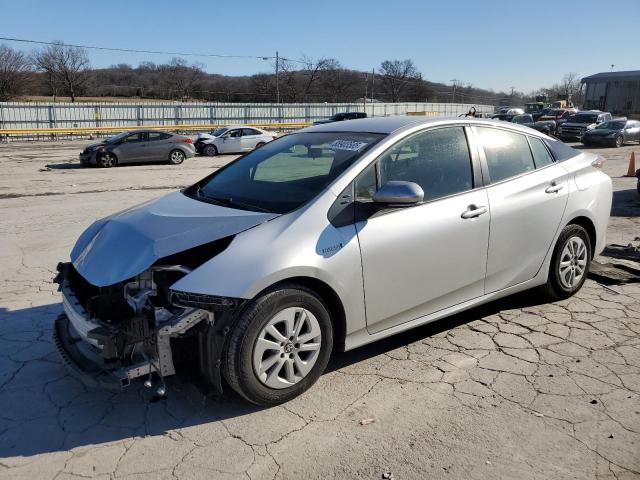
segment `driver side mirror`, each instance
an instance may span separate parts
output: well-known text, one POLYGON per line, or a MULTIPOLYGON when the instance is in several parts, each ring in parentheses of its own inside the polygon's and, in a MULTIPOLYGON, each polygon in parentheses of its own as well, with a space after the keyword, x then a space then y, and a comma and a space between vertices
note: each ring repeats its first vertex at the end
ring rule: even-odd
POLYGON ((376 192, 373 197, 373 202, 380 205, 393 206, 412 206, 421 203, 424 199, 424 191, 419 185, 413 182, 401 181, 389 181, 376 192))

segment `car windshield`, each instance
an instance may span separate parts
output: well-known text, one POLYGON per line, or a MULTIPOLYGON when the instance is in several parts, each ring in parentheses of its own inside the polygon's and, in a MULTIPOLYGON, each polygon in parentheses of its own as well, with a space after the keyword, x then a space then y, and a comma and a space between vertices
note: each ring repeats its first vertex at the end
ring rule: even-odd
POLYGON ((121 140, 127 136, 130 135, 130 132, 124 132, 119 134, 118 134, 109 138, 104 142, 107 143, 113 143, 117 142, 121 140))
POLYGON ((211 135, 216 136, 220 136, 230 129, 226 127, 215 128, 211 133, 211 135))
POLYGON ((626 121, 609 121, 603 123, 596 127, 597 129, 614 130, 620 130, 624 128, 626 124, 626 121))
POLYGON ((278 213, 287 213, 301 206, 317 195, 367 151, 386 135, 357 132, 300 132, 281 137, 252 152, 221 169, 184 191, 185 194, 198 200, 240 209, 278 213))
POLYGON ((593 115, 577 114, 579 115, 575 115, 569 119, 569 122, 580 123, 588 124, 597 122, 598 115, 593 115))

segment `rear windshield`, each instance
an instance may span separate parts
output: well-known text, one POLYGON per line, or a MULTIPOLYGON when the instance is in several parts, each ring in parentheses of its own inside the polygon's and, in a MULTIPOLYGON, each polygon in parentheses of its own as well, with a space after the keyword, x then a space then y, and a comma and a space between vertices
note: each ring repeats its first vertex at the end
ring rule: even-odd
POLYGON ((544 139, 544 140, 556 161, 560 162, 576 156, 580 154, 580 152, 568 146, 561 141, 553 139, 544 139))

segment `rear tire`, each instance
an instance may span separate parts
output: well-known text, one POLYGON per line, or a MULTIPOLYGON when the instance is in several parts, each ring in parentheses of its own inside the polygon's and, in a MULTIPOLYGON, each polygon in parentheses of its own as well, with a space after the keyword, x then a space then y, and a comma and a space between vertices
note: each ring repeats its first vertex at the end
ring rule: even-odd
POLYGON ((222 357, 222 373, 228 384, 239 394, 254 404, 266 406, 284 403, 303 393, 315 383, 325 369, 330 357, 333 345, 333 331, 331 319, 326 305, 313 291, 296 284, 286 284, 251 301, 239 315, 230 331, 222 357))
POLYGON ((206 156, 216 156, 218 155, 218 151, 216 146, 211 144, 209 145, 205 145, 203 149, 203 154, 206 156))
POLYGON ((174 165, 179 165, 183 163, 186 158, 186 156, 183 151, 179 150, 180 149, 175 149, 170 152, 169 157, 169 162, 174 165))
POLYGON ((581 225, 570 224, 563 229, 556 243, 550 265, 547 283, 541 287, 546 296, 553 300, 559 300, 568 298, 575 294, 582 286, 586 280, 591 262, 591 243, 588 233, 581 225))
POLYGON ((117 165, 117 157, 113 153, 109 152, 105 152, 97 157, 96 161, 99 167, 104 168, 109 168, 113 167, 117 165))
POLYGON ((258 142, 260 143, 256 144, 255 149, 257 149, 263 147, 265 144, 265 142, 258 142))

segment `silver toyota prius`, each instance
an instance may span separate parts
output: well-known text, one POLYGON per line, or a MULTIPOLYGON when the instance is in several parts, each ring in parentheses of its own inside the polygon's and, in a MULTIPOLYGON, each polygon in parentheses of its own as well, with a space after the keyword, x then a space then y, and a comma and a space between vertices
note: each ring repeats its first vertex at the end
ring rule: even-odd
POLYGON ((612 196, 611 179, 601 171, 602 157, 576 150, 527 127, 489 120, 388 117, 348 121, 311 127, 270 142, 185 189, 96 221, 82 234, 71 252, 71 261, 57 266, 64 311, 55 322, 54 337, 64 362, 86 383, 119 389, 138 378, 164 394, 166 377, 178 373, 197 374, 211 392, 222 392, 223 382, 251 402, 267 406, 285 402, 307 390, 321 375, 333 350, 348 350, 516 292, 538 287, 552 300, 570 297, 584 284, 592 257, 603 249, 612 196))

